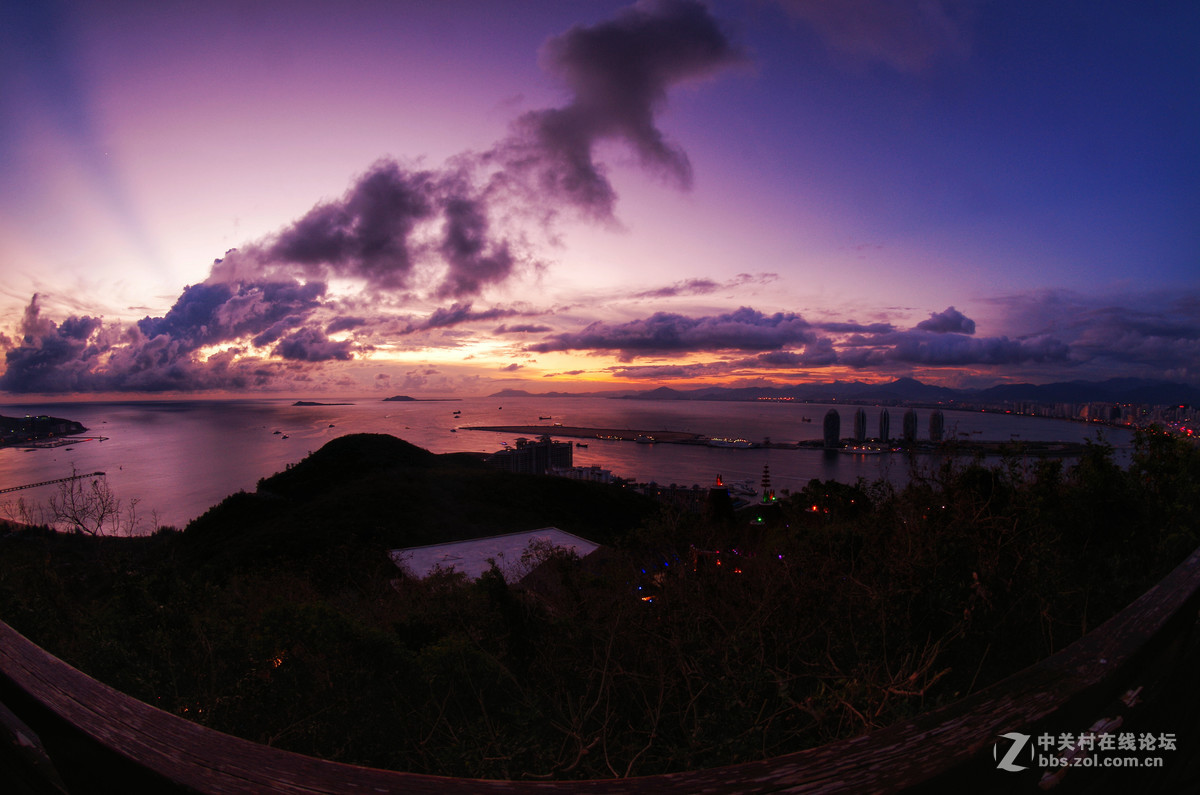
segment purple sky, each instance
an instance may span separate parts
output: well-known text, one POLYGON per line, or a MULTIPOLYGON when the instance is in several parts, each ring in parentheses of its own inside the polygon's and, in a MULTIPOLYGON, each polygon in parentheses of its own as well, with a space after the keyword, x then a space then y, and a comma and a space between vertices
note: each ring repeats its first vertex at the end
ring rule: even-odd
POLYGON ((27 393, 191 392, 485 394, 504 387, 573 391, 615 387, 892 379, 901 375, 953 386, 1138 376, 1200 384, 1200 4, 1021 0, 746 0, 742 2, 342 2, 4 2, 0 45, 0 392, 27 393))

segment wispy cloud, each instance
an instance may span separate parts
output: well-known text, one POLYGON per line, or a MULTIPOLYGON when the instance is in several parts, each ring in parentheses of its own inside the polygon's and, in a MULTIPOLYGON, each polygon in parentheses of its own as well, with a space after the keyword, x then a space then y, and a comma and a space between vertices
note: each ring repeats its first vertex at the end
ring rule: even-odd
POLYGON ((734 278, 718 282, 708 278, 692 278, 683 280, 661 287, 631 292, 628 297, 634 299, 655 299, 707 295, 723 290, 739 288, 749 284, 766 284, 779 279, 778 274, 770 273, 749 274, 741 273, 734 278))
POLYGON ((901 72, 912 73, 922 72, 941 60, 961 60, 971 52, 972 32, 978 13, 977 4, 955 0, 838 0, 834 3, 823 0, 776 0, 791 16, 816 30, 832 50, 846 57, 868 64, 880 63, 901 72))

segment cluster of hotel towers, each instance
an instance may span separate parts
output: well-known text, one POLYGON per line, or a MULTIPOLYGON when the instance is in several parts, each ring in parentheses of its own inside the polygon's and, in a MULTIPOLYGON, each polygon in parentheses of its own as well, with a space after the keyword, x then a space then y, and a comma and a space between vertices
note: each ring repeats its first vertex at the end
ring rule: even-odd
MULTIPOLYGON (((841 424, 840 415, 837 409, 831 409, 825 414, 823 432, 824 446, 830 449, 840 447, 842 443, 840 432, 841 424)), ((908 444, 916 443, 918 435, 918 419, 916 411, 910 408, 903 415, 901 440, 908 444)), ((854 416, 853 441, 860 444, 868 441, 867 432, 867 416, 865 408, 857 408, 854 416)), ((933 442, 940 442, 944 434, 944 417, 941 411, 935 409, 929 415, 929 439, 933 442)), ((890 439, 890 417, 888 409, 882 408, 879 415, 879 431, 875 441, 886 445, 890 439)))

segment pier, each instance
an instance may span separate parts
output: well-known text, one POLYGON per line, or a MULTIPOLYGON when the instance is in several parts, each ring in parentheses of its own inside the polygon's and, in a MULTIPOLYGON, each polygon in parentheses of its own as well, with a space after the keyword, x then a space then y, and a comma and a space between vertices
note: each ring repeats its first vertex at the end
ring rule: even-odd
POLYGON ((106 473, 101 471, 84 474, 79 474, 62 478, 18 486, 4 488, 0 488, 0 494, 60 483, 92 477, 103 477, 106 473))

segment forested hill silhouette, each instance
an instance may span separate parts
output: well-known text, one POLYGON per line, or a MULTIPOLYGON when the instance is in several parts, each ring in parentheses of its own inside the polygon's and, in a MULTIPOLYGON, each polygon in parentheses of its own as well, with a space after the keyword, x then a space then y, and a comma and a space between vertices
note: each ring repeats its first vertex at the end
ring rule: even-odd
POLYGON ((635 526, 655 508, 648 499, 610 487, 559 478, 523 476, 496 470, 472 454, 457 453, 437 455, 395 437, 382 434, 353 434, 334 439, 289 469, 259 481, 257 492, 233 494, 194 521, 183 535, 186 547, 201 558, 200 563, 254 567, 272 559, 316 559, 322 549, 344 548, 346 554, 367 559, 379 558, 381 550, 457 540, 554 525, 605 544, 615 532, 635 526))

